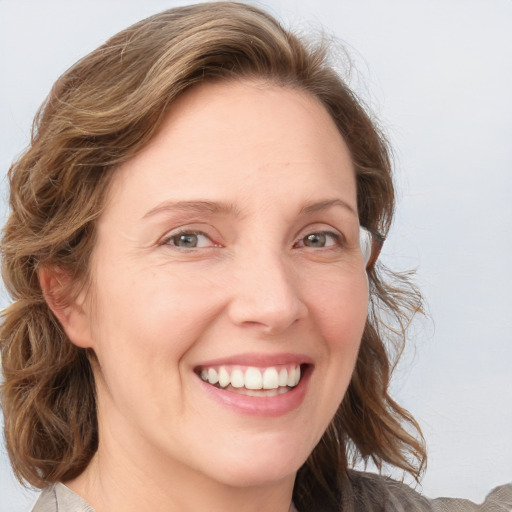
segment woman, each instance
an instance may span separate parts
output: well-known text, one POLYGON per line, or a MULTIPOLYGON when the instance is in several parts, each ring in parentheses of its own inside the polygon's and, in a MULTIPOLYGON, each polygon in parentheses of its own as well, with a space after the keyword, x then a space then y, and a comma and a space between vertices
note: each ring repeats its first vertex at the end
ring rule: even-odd
POLYGON ((400 343, 409 319, 420 307, 419 297, 403 282, 385 282, 374 263, 393 213, 393 188, 386 144, 356 99, 330 67, 323 48, 309 48, 260 10, 240 4, 216 3, 166 11, 125 30, 78 63, 58 81, 39 115, 31 146, 10 171, 12 212, 2 241, 5 280, 15 302, 5 313, 1 336, 4 377, 3 394, 7 441, 13 466, 19 478, 45 490, 34 510, 283 510, 430 510, 443 502, 432 503, 400 484, 349 469, 356 458, 391 464, 419 478, 426 457, 420 430, 413 418, 387 395, 391 366, 384 343, 400 343), (399 325, 388 327, 390 315, 399 325))

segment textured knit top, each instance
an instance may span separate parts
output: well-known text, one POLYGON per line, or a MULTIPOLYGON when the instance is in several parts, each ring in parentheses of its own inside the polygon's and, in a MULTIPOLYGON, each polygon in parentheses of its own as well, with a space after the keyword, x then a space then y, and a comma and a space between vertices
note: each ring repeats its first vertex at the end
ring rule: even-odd
MULTIPOLYGON (((408 486, 385 477, 369 473, 351 472, 352 491, 341 502, 337 512, 512 512, 512 483, 497 487, 490 492, 482 504, 476 504, 468 500, 455 498, 445 498, 429 499, 423 496, 408 486)), ((43 490, 31 512, 96 512, 82 498, 60 482, 43 490)), ((298 512, 331 512, 318 509, 298 512)))

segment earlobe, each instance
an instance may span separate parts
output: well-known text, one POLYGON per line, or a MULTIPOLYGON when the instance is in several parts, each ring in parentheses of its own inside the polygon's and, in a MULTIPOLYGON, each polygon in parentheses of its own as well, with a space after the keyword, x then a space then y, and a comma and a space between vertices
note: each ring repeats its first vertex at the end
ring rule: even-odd
POLYGON ((84 307, 85 301, 81 293, 77 298, 72 292, 73 288, 71 281, 71 276, 61 269, 49 268, 46 267, 38 270, 38 276, 40 285, 45 301, 58 320, 71 342, 82 348, 92 348, 92 341, 90 333, 89 315, 84 307))

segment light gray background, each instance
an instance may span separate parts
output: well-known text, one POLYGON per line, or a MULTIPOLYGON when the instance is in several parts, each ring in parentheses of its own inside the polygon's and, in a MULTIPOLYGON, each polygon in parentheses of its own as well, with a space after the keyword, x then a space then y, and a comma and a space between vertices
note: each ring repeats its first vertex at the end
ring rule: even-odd
MULTIPOLYGON (((512 266, 512 0, 270 0, 258 2, 293 27, 309 30, 321 26, 344 41, 357 67, 352 84, 370 104, 381 120, 395 148, 399 205, 396 221, 382 258, 394 269, 417 268, 418 280, 429 306, 429 319, 417 323, 411 346, 396 374, 394 387, 397 399, 412 412, 421 424, 429 445, 429 464, 422 491, 432 497, 441 495, 460 496, 481 501, 489 489, 512 478, 512 376, 512 266)), ((28 143, 31 120, 54 80, 70 65, 114 33, 145 16, 185 2, 154 0, 94 1, 0 0, 0 172, 4 175, 13 157, 28 143)), ((4 449, 0 443, 0 511, 22 512, 35 498, 14 481, 4 449)), ((6 182, 2 177, 0 218, 5 219, 6 182)), ((3 293, 0 305, 5 306, 9 300, 3 293)))

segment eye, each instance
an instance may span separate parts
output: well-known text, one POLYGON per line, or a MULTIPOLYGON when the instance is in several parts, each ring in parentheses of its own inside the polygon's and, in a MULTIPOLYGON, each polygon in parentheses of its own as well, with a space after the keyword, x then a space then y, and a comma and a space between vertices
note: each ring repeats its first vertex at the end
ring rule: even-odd
POLYGON ((295 246, 301 247, 316 248, 326 248, 340 245, 341 235, 337 233, 328 231, 320 231, 314 232, 308 234, 296 242, 295 246))
POLYGON ((172 234, 164 239, 162 243, 164 245, 170 245, 182 249, 192 249, 217 246, 205 233, 198 231, 183 231, 181 232, 172 234))

